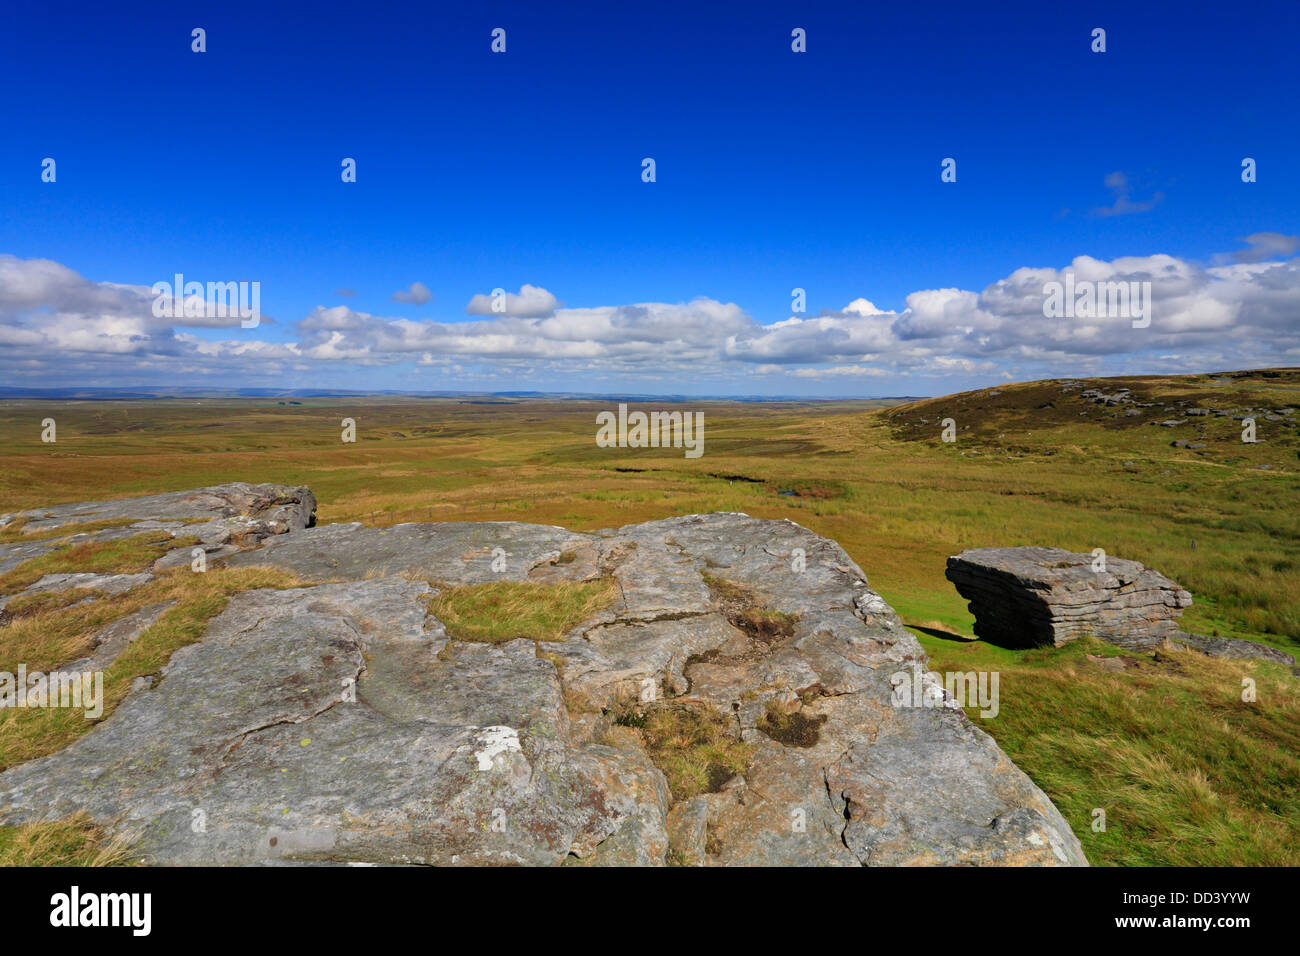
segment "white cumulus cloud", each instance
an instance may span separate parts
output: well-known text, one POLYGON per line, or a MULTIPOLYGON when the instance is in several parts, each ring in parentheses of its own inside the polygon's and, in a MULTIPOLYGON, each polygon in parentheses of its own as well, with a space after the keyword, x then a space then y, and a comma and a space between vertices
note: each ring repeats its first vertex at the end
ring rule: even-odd
POLYGON ((518 293, 512 293, 501 290, 499 294, 487 295, 480 294, 473 296, 466 308, 466 313, 472 315, 504 315, 518 317, 538 318, 552 315, 559 304, 556 298, 546 289, 524 283, 518 293))

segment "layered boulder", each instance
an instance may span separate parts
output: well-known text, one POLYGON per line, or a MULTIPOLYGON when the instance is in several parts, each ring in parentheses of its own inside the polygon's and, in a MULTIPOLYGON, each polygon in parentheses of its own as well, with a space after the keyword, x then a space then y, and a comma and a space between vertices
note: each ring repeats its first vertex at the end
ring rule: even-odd
POLYGON ((992 643, 1015 648, 1048 645, 1060 646, 1087 635, 1134 650, 1151 649, 1179 634, 1178 616, 1192 603, 1191 594, 1161 574, 1136 561, 1078 553, 1047 547, 974 548, 947 559, 946 576, 969 603, 977 636, 992 643))
MULTIPOLYGON (((516 522, 306 526, 304 488, 265 493, 292 512, 287 533, 226 539, 213 566, 291 571, 305 586, 237 592, 198 640, 176 651, 160 674, 143 679, 109 716, 62 750, 0 772, 0 824, 30 823, 84 813, 130 844, 141 860, 163 864, 331 863, 685 865, 1087 865, 1080 844, 1050 800, 941 690, 918 643, 841 547, 795 524, 731 513, 691 515, 589 533, 516 522), (458 588, 500 581, 556 586, 605 581, 611 602, 553 639, 469 640, 438 618, 432 599, 458 588), (710 766, 705 784, 684 790, 643 727, 661 709, 713 734, 744 761, 710 766), (900 699, 899 683, 915 675, 940 688, 938 706, 900 699)), ((267 486, 224 486, 192 493, 213 501, 267 486)), ((146 507, 114 503, 132 517, 146 507)))

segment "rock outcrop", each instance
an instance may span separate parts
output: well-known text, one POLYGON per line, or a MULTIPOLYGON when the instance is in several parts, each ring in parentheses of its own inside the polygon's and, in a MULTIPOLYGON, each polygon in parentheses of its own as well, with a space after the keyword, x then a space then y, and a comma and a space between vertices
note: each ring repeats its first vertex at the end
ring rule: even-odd
MULTIPOLYGON (((142 859, 161 864, 248 864, 287 862, 463 864, 794 865, 995 864, 1086 865, 1080 844, 1051 802, 941 690, 939 706, 900 706, 899 679, 925 674, 926 654, 840 546, 797 525, 731 513, 687 516, 589 533, 515 522, 311 526, 307 489, 235 485, 106 505, 93 513, 181 523, 203 517, 259 533, 210 533, 215 567, 284 569, 311 585, 241 592, 152 680, 144 678, 108 718, 62 750, 0 772, 0 825, 47 820, 84 812, 130 842, 142 859), (557 585, 612 580, 612 602, 555 640, 486 642, 450 638, 428 602, 451 587, 503 581, 557 585), (744 770, 713 774, 701 792, 675 792, 636 721, 655 708, 669 708, 723 729, 746 752, 744 770), (622 721, 630 701, 642 716, 622 721)), ((34 512, 26 526, 88 517, 89 505, 34 512)))
MULTIPOLYGON (((64 539, 48 536, 50 532, 67 531, 78 544, 131 537, 145 531, 167 530, 177 537, 195 537, 210 557, 220 557, 256 544, 266 537, 311 526, 315 520, 316 499, 307 487, 237 483, 143 497, 75 503, 0 515, 0 532, 11 531, 35 539, 0 544, 0 574, 11 570, 22 562, 52 551, 64 539)), ((190 563, 191 546, 166 557, 157 569, 190 563)))
POLYGON ((969 603, 975 622, 975 635, 993 644, 1019 648, 1043 645, 1061 646, 1086 634, 1134 650, 1154 648, 1179 634, 1178 617, 1192 602, 1191 594, 1164 576, 1135 561, 1106 556, 1094 571, 1095 556, 1046 547, 972 548, 948 559, 946 576, 969 603))

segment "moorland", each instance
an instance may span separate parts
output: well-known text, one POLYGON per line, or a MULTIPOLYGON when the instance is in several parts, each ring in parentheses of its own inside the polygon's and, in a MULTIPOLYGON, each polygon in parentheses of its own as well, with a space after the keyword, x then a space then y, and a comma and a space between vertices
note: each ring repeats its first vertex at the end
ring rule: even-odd
POLYGON ((1268 661, 1226 661, 1178 651, 1137 654, 1087 640, 1061 649, 1007 650, 974 639, 966 604, 944 576, 945 559, 965 548, 1038 544, 1136 559, 1176 580, 1195 596, 1182 625, 1194 633, 1259 641, 1295 653, 1300 649, 1300 434, 1300 369, 1241 373, 1023 383, 916 401, 701 401, 671 407, 705 413, 704 454, 688 459, 679 449, 598 447, 596 417, 616 403, 591 400, 362 397, 200 398, 105 401, 0 400, 0 514, 55 503, 140 495, 238 481, 309 485, 319 500, 317 522, 528 521, 588 531, 688 513, 731 511, 796 522, 839 542, 923 643, 935 670, 997 670, 1001 675, 1001 707, 992 720, 968 712, 1054 800, 1096 864, 1249 865, 1300 864, 1300 677, 1268 661), (355 420, 356 442, 341 441, 342 420, 355 420), (1256 700, 1242 701, 1242 677, 1256 681, 1256 700), (57 441, 40 440, 47 417, 57 423, 57 441), (1096 808, 1107 811, 1104 832, 1090 826, 1096 808), (1254 420, 1256 441, 1243 441, 1244 418, 1254 420), (1115 655, 1125 657, 1123 670, 1101 665, 1115 655))

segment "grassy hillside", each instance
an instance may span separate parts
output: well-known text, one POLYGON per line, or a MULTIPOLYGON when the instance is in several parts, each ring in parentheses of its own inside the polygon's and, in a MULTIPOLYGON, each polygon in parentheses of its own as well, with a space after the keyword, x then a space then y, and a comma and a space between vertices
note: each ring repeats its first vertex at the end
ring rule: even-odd
POLYGON ((1184 617, 1190 629, 1218 635, 1248 637, 1294 650, 1300 637, 1300 523, 1297 472, 1300 467, 1300 369, 1217 375, 1035 382, 915 402, 890 410, 884 417, 897 441, 952 459, 953 472, 971 475, 1008 465, 1018 472, 998 489, 1005 508, 1029 522, 1015 539, 997 544, 1044 543, 1090 552, 1095 547, 1154 566, 1194 592, 1196 604, 1184 617), (1087 513, 1065 538, 1054 520, 1040 523, 1058 504, 1087 513), (945 445, 941 433, 943 419, 952 419, 958 440, 945 445), (1255 443, 1242 442, 1244 418, 1255 420, 1255 443))
POLYGON ((317 492, 320 522, 356 520, 383 525, 406 520, 525 520, 591 530, 684 513, 725 510, 793 520, 840 542, 926 644, 937 669, 999 669, 1002 712, 982 724, 1059 804, 1096 863, 1300 863, 1300 824, 1296 678, 1277 665, 1212 661, 1190 655, 1133 655, 1123 672, 1106 671, 1084 653, 1009 652, 970 640, 972 619, 943 573, 946 556, 974 546, 1043 544, 1137 559, 1169 575, 1195 594, 1184 621, 1190 631, 1253 639, 1300 652, 1300 496, 1297 467, 1300 370, 1272 370, 1245 374, 1031 383, 899 405, 877 402, 693 403, 706 417, 704 456, 690 460, 674 449, 606 449, 595 446, 595 415, 609 404, 536 400, 486 405, 446 400, 305 400, 297 407, 262 399, 100 403, 0 402, 0 513, 41 504, 133 495, 239 480, 302 483, 317 492), (1235 415, 1255 416, 1259 443, 1243 444, 1235 415), (1251 705, 1239 701, 1242 675, 1256 679, 1260 697, 1251 705), (41 419, 57 419, 58 443, 40 443, 41 419), (356 419, 358 443, 340 442, 340 420, 356 419), (1107 833, 1091 831, 1092 809, 1107 808, 1107 833), (954 419, 956 442, 941 441, 943 418, 954 419))

